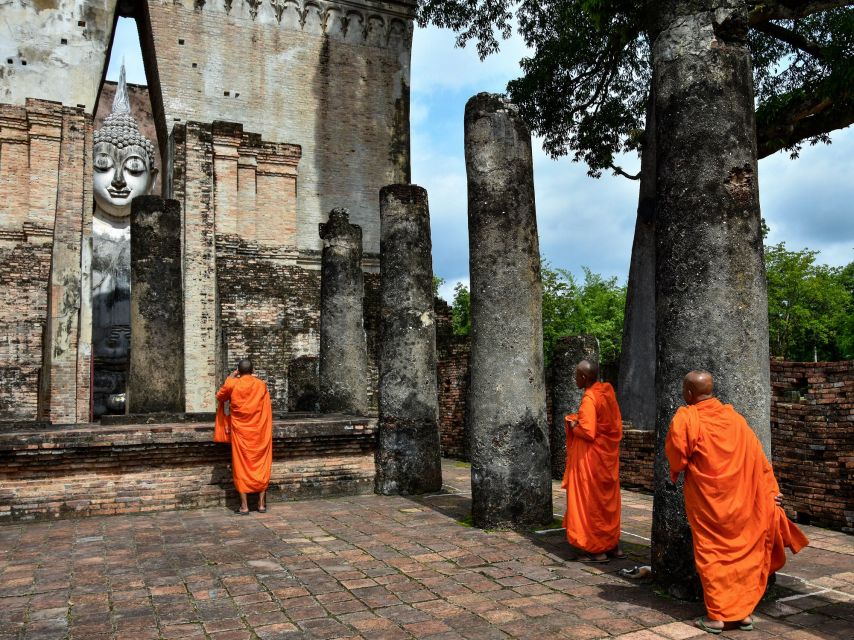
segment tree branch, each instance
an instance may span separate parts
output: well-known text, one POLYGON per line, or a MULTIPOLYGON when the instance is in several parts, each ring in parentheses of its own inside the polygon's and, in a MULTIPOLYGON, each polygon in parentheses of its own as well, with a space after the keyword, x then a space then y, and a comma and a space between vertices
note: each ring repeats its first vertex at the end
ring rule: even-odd
POLYGON ((754 29, 787 43, 815 57, 820 59, 824 57, 824 50, 820 45, 791 30, 770 22, 755 24, 754 29))
POLYGON ((615 174, 620 175, 631 180, 639 180, 641 177, 641 172, 634 174, 630 174, 625 171, 620 167, 610 163, 609 168, 613 170, 615 174))
POLYGON ((854 110, 834 104, 832 99, 819 97, 793 105, 772 122, 767 123, 763 126, 757 126, 758 159, 766 157, 782 149, 790 148, 802 141, 854 124, 854 110))
POLYGON ((751 27, 772 20, 792 20, 802 18, 818 12, 854 5, 854 0, 838 0, 836 1, 812 2, 771 2, 756 4, 749 14, 749 23, 751 27))

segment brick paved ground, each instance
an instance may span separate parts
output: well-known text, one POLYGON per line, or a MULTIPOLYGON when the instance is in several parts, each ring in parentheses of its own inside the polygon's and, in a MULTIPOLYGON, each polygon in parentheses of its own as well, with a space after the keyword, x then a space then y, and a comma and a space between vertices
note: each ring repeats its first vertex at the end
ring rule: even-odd
MULTIPOLYGON (((568 550, 560 532, 536 534, 485 532, 458 523, 468 512, 468 467, 446 460, 445 478, 449 494, 414 500, 373 496, 273 504, 270 513, 239 517, 224 509, 167 512, 148 515, 103 517, 0 527, 0 639, 205 638, 224 640, 291 638, 566 638, 578 640, 616 636, 630 640, 679 640, 704 635, 687 624, 703 611, 699 604, 678 602, 656 594, 652 586, 619 578, 617 570, 647 561, 652 498, 624 491, 624 544, 631 558, 594 567, 566 561, 568 550)), ((786 565, 773 598, 760 606, 756 631, 725 634, 752 640, 779 637, 795 640, 851 638, 854 627, 854 538, 842 534, 805 526, 813 544, 786 565)), ((556 511, 562 495, 556 490, 556 511)))

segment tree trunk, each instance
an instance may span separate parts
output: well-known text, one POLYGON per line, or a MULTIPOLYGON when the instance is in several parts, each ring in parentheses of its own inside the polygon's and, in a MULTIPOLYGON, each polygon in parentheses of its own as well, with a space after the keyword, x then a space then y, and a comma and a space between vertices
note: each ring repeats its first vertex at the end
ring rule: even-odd
POLYGON ((653 60, 656 130, 656 339, 657 349, 656 390, 656 451, 652 546, 652 565, 657 578, 672 594, 683 597, 698 594, 690 530, 686 521, 681 483, 673 487, 663 447, 672 415, 681 403, 681 379, 691 369, 706 369, 714 375, 716 395, 743 414, 770 455, 770 393, 766 286, 759 206, 751 60, 747 44, 747 14, 741 2, 720 0, 716 2, 674 1, 657 3, 653 60))
POLYGON ((655 210, 656 198, 654 93, 650 91, 646 120, 644 145, 641 158, 641 172, 636 224, 628 280, 617 391, 619 404, 624 421, 632 422, 633 428, 652 431, 655 427, 655 210))

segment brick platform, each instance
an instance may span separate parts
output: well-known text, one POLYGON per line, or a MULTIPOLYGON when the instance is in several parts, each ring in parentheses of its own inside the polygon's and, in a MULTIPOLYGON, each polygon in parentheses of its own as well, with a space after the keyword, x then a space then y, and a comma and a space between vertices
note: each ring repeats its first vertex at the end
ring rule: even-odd
MULTIPOLYGON (((267 640, 428 638, 432 640, 541 639, 704 640, 708 635, 690 625, 704 607, 660 596, 652 585, 621 578, 618 569, 648 562, 651 497, 623 492, 623 544, 630 558, 594 566, 569 561, 571 551, 561 530, 537 533, 485 532, 459 522, 469 512, 469 466, 447 460, 443 466, 446 493, 417 499, 369 495, 283 504, 272 502, 269 513, 238 517, 224 508, 0 526, 0 640, 164 640, 183 638, 215 640, 267 640)), ((812 545, 789 560, 769 598, 759 605, 754 632, 727 631, 721 638, 736 640, 848 640, 854 619, 854 545, 850 536, 805 526, 812 545)), ((554 482, 556 511, 562 510, 563 494, 554 482)))
MULTIPOLYGON (((0 433, 0 522, 36 520, 157 511, 236 504, 230 466, 230 445, 212 442, 212 423, 176 423, 152 425, 87 425, 68 428, 22 429, 0 433)), ((300 414, 284 420, 274 420, 273 466, 270 490, 273 499, 288 500, 367 493, 373 490, 376 419, 300 414)))

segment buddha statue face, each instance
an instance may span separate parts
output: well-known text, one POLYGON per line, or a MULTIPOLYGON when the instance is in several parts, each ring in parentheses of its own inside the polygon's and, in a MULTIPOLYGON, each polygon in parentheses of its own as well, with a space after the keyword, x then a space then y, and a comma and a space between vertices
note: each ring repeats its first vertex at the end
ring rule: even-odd
POLYGON ((131 202, 136 196, 148 194, 158 170, 153 167, 146 149, 138 145, 131 145, 120 148, 109 142, 98 142, 94 148, 94 198, 101 210, 113 217, 122 218, 129 216, 131 202))
POLYGON ((125 76, 125 69, 122 65, 111 114, 106 117, 102 128, 94 132, 94 198, 100 210, 113 218, 127 218, 130 214, 130 206, 134 197, 148 194, 157 172, 154 166, 155 151, 151 142, 143 136, 132 114, 125 76))

